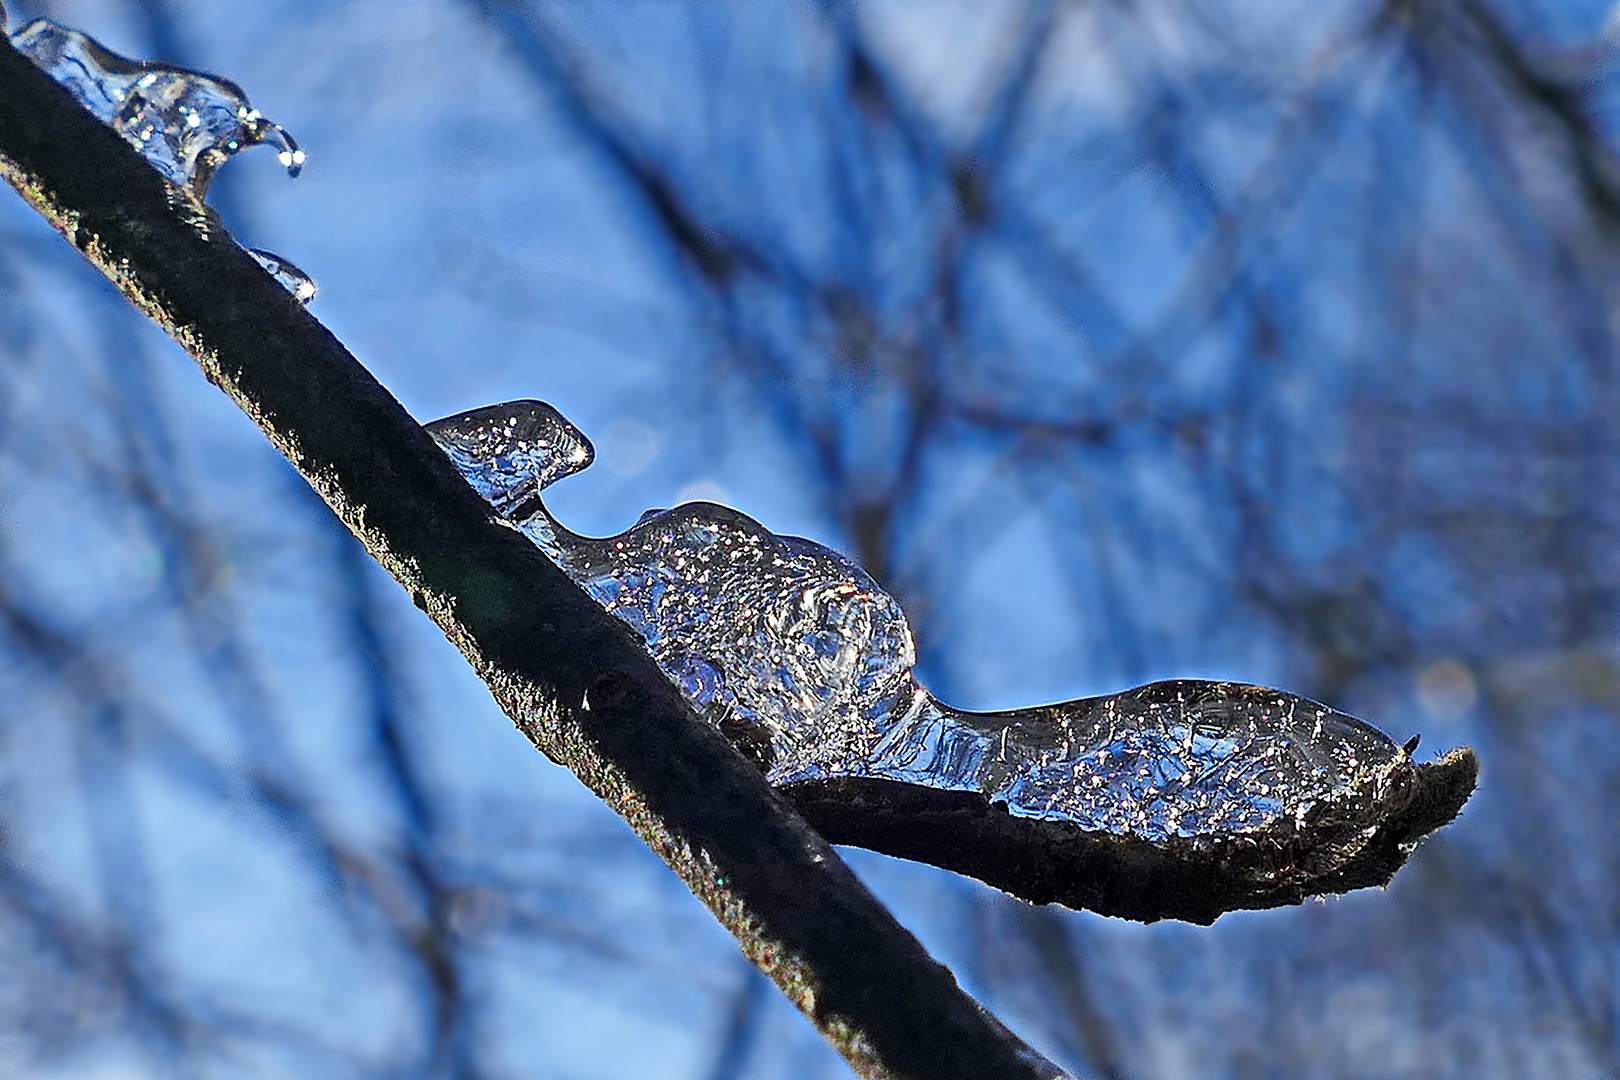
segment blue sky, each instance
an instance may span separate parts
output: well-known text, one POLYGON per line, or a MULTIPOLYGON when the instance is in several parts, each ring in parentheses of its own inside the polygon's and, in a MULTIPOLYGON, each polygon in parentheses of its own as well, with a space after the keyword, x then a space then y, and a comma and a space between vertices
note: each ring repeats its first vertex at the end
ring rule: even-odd
MULTIPOLYGON (((1607 399, 1609 259, 1557 157, 1529 124, 1494 127, 1415 79, 1416 55, 1368 32, 1366 5, 1202 7, 1053 7, 1051 42, 1012 123, 997 124, 1006 67, 1043 5, 893 2, 839 6, 560 3, 526 21, 450 0, 305 3, 12 3, 12 27, 43 11, 130 56, 164 56, 233 78, 310 152, 304 175, 290 182, 266 149, 227 164, 211 199, 244 244, 284 253, 321 285, 312 310, 421 421, 504 399, 544 397, 598 442, 599 463, 547 499, 563 523, 592 535, 622 530, 648 507, 707 497, 858 556, 863 507, 893 511, 876 551, 918 629, 924 682, 962 708, 1032 705, 1171 676, 1243 678, 1321 695, 1435 751, 1473 740, 1487 757, 1480 804, 1389 890, 1191 928, 1054 916, 1085 977, 1054 978, 1034 915, 964 879, 855 851, 850 862, 970 989, 1062 1063, 1089 1069, 1106 1050, 1080 1033, 1074 986, 1087 987, 1135 1076, 1267 1075, 1303 1059, 1350 1074, 1439 1075, 1480 1045, 1518 1075, 1588 1076, 1607 1059, 1560 1006, 1506 913, 1458 905, 1470 870, 1521 880, 1525 807, 1578 852, 1605 796, 1594 789, 1554 801, 1551 780, 1613 717, 1599 691, 1521 723, 1512 693, 1614 663, 1609 607, 1584 631, 1559 622, 1562 571, 1612 581, 1612 559, 1578 550, 1526 562, 1540 527, 1573 502, 1609 533, 1613 454, 1560 450, 1558 432, 1589 432, 1607 399), (618 133, 744 270, 708 278, 674 244, 606 141, 618 133), (854 34, 880 65, 889 99, 864 114, 841 95, 841 36, 854 34), (547 81, 525 25, 573 57, 597 130, 547 81), (944 401, 911 473, 900 448, 920 410, 921 386, 944 401), (993 209, 977 224, 965 208, 976 182, 993 209), (938 302, 942 268, 952 271, 959 311, 938 302)), ((847 1070, 776 994, 755 995, 732 942, 609 812, 523 742, 458 656, 380 571, 358 562, 326 513, 242 415, 16 199, 0 200, 0 582, 75 646, 62 654, 0 650, 0 809, 12 857, 103 956, 128 937, 138 979, 21 958, 0 983, 0 1061, 49 1076, 168 1076, 176 1052, 206 1075, 428 1075, 424 975, 398 937, 419 901, 407 869, 414 841, 445 883, 469 1004, 457 1036, 485 1075, 720 1077, 729 1018, 749 1018, 743 1077, 841 1077, 847 1070), (378 740, 387 720, 407 732, 430 812, 413 812, 378 740), (121 994, 150 982, 199 1033, 166 1043, 121 994), (266 799, 266 776, 292 794, 293 813, 266 799), (365 872, 320 853, 334 838, 365 872)), ((1537 56, 1593 64, 1588 91, 1603 103, 1602 4, 1500 9, 1537 56)), ((1575 917, 1551 952, 1584 942, 1612 968, 1614 934, 1575 917)), ((1601 874, 1565 858, 1560 896, 1608 896, 1601 874)), ((1448 26, 1424 62, 1444 72, 1448 26)))

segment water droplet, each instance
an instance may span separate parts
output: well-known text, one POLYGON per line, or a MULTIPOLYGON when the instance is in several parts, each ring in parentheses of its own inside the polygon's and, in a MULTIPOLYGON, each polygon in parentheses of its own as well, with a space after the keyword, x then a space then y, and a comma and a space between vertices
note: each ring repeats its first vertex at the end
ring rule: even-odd
POLYGON ((280 256, 266 250, 249 248, 247 252, 290 293, 302 304, 306 305, 317 295, 318 289, 312 278, 294 264, 280 256))
POLYGON ((751 518, 723 506, 696 502, 647 514, 618 536, 596 539, 574 535, 553 518, 538 496, 551 482, 584 469, 591 461, 590 442, 550 406, 530 400, 479 410, 427 425, 463 474, 494 507, 513 520, 579 585, 640 634, 657 664, 703 716, 742 716, 769 736, 767 778, 777 784, 835 776, 882 777, 941 789, 979 791, 1020 817, 1056 819, 1152 841, 1304 828, 1319 804, 1370 807, 1399 787, 1395 773, 1415 766, 1387 736, 1353 717, 1278 691, 1231 682, 1164 681, 1114 695, 1010 712, 979 714, 958 711, 932 697, 914 679, 915 650, 911 630, 898 605, 861 569, 838 553, 803 538, 775 536, 751 518))
POLYGON ((170 182, 188 187, 201 199, 219 165, 244 148, 266 142, 279 147, 280 163, 296 178, 307 156, 287 132, 252 108, 241 88, 226 79, 155 62, 130 60, 107 49, 87 35, 38 18, 9 37, 13 46, 73 94, 83 107, 114 129, 170 182))

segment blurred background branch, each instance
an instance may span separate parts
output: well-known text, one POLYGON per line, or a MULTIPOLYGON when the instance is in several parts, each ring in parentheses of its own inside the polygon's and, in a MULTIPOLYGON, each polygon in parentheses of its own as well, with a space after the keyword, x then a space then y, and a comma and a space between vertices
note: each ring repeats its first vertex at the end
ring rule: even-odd
MULTIPOLYGON (((104 91, 144 108, 153 70, 131 85, 71 94, 63 86, 131 67, 89 44, 64 82, 55 61, 27 51, 27 34, 0 48, 0 174, 31 207, 197 361, 205 375, 234 401, 461 652, 520 731, 624 818, 863 1077, 1049 1080, 1062 1074, 986 1013, 861 884, 826 843, 773 792, 754 764, 695 716, 634 635, 574 585, 524 537, 498 523, 437 445, 352 355, 229 235, 186 175, 165 177, 152 167, 153 131, 142 132, 138 151, 91 110, 104 91)), ((418 844, 405 853, 413 901, 426 914, 412 944, 436 990, 430 1071, 460 1071, 460 973, 443 944, 447 905, 427 862, 436 830, 407 737, 383 708, 375 739, 418 844)), ((152 922, 137 838, 127 828, 135 806, 121 784, 94 807, 106 810, 95 831, 108 894, 138 922, 152 922)), ((104 722, 81 734, 84 751, 127 755, 123 731, 104 722)), ((180 108, 172 122, 181 132, 201 128, 198 110, 180 108)), ((233 89, 223 110, 229 119, 253 115, 233 89)), ((32 623, 21 628, 61 652, 57 636, 32 623)), ((227 131, 217 141, 232 153, 248 135, 227 131)), ((362 624, 359 644, 375 653, 374 635, 362 624)))
MULTIPOLYGON (((286 253, 321 280, 320 312, 421 418, 541 390, 599 440, 606 471, 557 490, 558 516, 584 532, 618 531, 647 506, 704 496, 850 552, 901 598, 917 629, 928 686, 963 707, 1019 707, 1176 675, 1285 685, 1437 747, 1470 742, 1489 766, 1480 795, 1387 892, 1189 929, 1026 911, 963 880, 854 853, 850 861, 977 995, 1076 1072, 1137 1077, 1583 1077, 1620 1071, 1619 866, 1608 834, 1620 778, 1614 360, 1614 19, 1610 4, 1464 0, 1387 3, 538 4, 512 0, 260 5, 88 1, 8 6, 94 29, 111 47, 228 73, 313 150, 309 172, 292 186, 250 155, 221 172, 213 199, 238 237, 286 253)), ((731 945, 617 823, 537 761, 521 763, 480 690, 229 410, 15 206, 0 215, 0 586, 0 1055, 35 1074, 840 1076, 845 1068, 780 1001, 750 1005, 731 945), (81 754, 82 730, 122 750, 81 754)))

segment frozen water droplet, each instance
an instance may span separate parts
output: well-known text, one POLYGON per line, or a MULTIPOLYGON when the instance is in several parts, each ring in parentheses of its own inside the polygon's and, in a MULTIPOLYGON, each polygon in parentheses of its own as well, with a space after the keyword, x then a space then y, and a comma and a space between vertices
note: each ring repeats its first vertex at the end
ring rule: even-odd
POLYGON ((584 435, 551 406, 542 402, 524 400, 478 409, 427 424, 426 429, 469 481, 495 509, 510 517, 522 509, 548 484, 585 469, 594 459, 594 449, 584 435))
POLYGON ((286 168, 290 178, 297 178, 307 160, 307 154, 295 141, 290 134, 278 125, 273 125, 275 136, 284 148, 278 152, 278 162, 286 168))
POLYGON ((83 107, 116 131, 170 182, 188 187, 201 198, 217 169, 227 159, 247 147, 267 142, 280 148, 279 158, 291 176, 297 177, 307 157, 290 135, 252 108, 243 91, 229 80, 173 66, 125 58, 106 49, 91 37, 40 18, 9 36, 13 46, 73 94, 83 107))
POLYGON ((1364 825, 1369 835, 1383 801, 1400 797, 1411 758, 1377 729, 1315 703, 1265 688, 1217 682, 1161 682, 1106 697, 1001 713, 966 714, 936 700, 914 680, 915 649, 909 625, 895 601, 850 560, 811 540, 776 536, 747 516, 723 506, 698 502, 647 513, 626 532, 599 540, 571 533, 551 516, 538 495, 548 485, 589 465, 590 442, 548 404, 526 401, 482 409, 427 425, 466 478, 601 605, 636 630, 661 668, 701 714, 724 728, 729 718, 768 733, 767 776, 775 784, 839 776, 887 778, 940 789, 976 791, 1004 804, 1014 816, 1065 820, 1085 828, 1157 841, 1306 827, 1330 803, 1340 840, 1364 825))
POLYGON ((280 256, 266 250, 249 248, 247 252, 290 293, 302 304, 306 305, 317 295, 318 289, 312 278, 294 264, 280 256))

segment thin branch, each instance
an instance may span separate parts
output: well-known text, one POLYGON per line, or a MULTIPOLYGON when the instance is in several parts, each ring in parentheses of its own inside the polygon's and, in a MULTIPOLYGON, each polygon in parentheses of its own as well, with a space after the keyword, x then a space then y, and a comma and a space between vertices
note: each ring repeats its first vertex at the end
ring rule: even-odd
POLYGON ((198 360, 206 375, 238 403, 466 656, 520 730, 620 813, 736 937, 745 951, 865 1077, 1052 1077, 1054 1070, 972 1002, 861 884, 836 855, 717 731, 697 720, 627 628, 594 604, 521 535, 500 525, 420 427, 344 348, 233 242, 216 214, 160 176, 24 57, 0 47, 0 173, 35 209, 198 360))
POLYGON ((1017 817, 979 792, 941 790, 881 779, 853 778, 797 783, 782 789, 798 810, 831 842, 875 850, 969 875, 1035 904, 1054 903, 1144 922, 1168 918, 1207 924, 1229 911, 1295 905, 1310 897, 1385 885, 1406 862, 1419 840, 1453 819, 1475 787, 1479 767, 1472 752, 1462 748, 1416 768, 1410 800, 1396 813, 1384 818, 1354 857, 1323 874, 1256 875, 1257 862, 1305 865, 1316 843, 1311 840, 1258 842, 1241 835, 1145 840, 1131 835, 1087 830, 1067 820, 1017 817))

